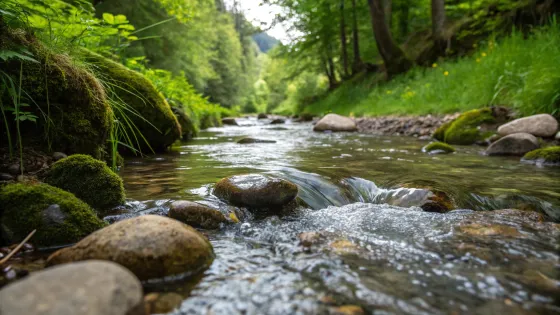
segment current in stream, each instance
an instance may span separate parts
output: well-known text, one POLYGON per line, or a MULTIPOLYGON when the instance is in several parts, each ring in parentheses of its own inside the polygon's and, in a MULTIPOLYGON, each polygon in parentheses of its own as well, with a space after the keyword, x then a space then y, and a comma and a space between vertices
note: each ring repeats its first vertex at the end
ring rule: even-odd
POLYGON ((560 227, 556 222, 560 221, 560 169, 550 167, 541 168, 520 163, 518 158, 489 157, 481 155, 482 146, 457 147, 457 152, 450 155, 426 155, 420 149, 429 142, 410 137, 396 137, 343 133, 313 133, 311 124, 270 125, 268 120, 238 119, 240 126, 207 129, 192 141, 175 146, 170 153, 143 159, 128 159, 121 173, 130 199, 124 212, 105 218, 110 222, 127 217, 145 214, 167 214, 169 203, 180 199, 200 202, 220 209, 226 216, 235 210, 212 195, 213 184, 227 176, 252 173, 267 174, 289 180, 298 185, 300 197, 308 206, 288 216, 257 218, 247 215, 237 224, 231 224, 218 231, 206 233, 214 247, 217 259, 196 284, 184 285, 182 292, 187 297, 175 314, 350 314, 348 305, 357 306, 369 314, 560 314, 560 227), (415 188, 427 188, 444 192, 452 198, 458 209, 445 214, 425 212, 414 205, 415 188), (278 141, 274 143, 236 144, 244 136, 278 141), (301 232, 314 241, 311 246, 301 246, 301 232), (488 211, 509 208, 522 209, 526 212, 488 211))

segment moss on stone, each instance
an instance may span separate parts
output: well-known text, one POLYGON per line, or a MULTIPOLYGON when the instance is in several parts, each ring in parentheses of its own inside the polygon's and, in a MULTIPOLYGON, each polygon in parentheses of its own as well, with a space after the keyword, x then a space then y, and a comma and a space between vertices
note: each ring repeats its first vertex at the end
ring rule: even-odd
POLYGON ((95 209, 109 209, 122 204, 125 202, 125 194, 122 179, 116 174, 103 162, 86 155, 73 155, 60 160, 53 164, 46 174, 44 181, 53 186, 63 189, 72 193, 95 209))
POLYGON ((82 238, 106 225, 87 204, 80 200, 72 194, 61 189, 45 184, 27 184, 18 183, 6 185, 0 188, 0 222, 8 241, 15 242, 20 241, 28 235, 34 229, 38 230, 30 241, 37 246, 49 246, 70 244, 78 241, 82 238), (61 215, 53 222, 44 211, 53 205, 57 205, 56 209, 61 211, 61 215))
POLYGON ((479 127, 484 124, 491 124, 496 122, 496 121, 491 108, 484 108, 482 109, 478 109, 465 112, 447 126, 440 127, 434 136, 435 137, 437 135, 436 139, 441 139, 441 135, 443 132, 443 141, 450 144, 467 145, 474 144, 475 142, 484 140, 492 134, 492 132, 484 132, 479 127))
POLYGON ((140 73, 129 69, 123 65, 90 51, 83 50, 85 60, 93 66, 97 76, 109 84, 113 88, 108 93, 109 97, 130 106, 138 115, 129 113, 128 117, 134 124, 146 141, 139 139, 139 144, 144 153, 151 149, 157 152, 165 151, 170 145, 181 137, 181 129, 180 125, 167 102, 161 93, 158 92, 152 82, 140 73))
POLYGON ((436 151, 441 151, 445 153, 450 153, 455 152, 455 149, 451 146, 445 143, 441 142, 433 142, 423 147, 422 151, 428 153, 430 153, 436 151))
POLYGON ((525 161, 543 164, 560 165, 560 146, 553 146, 539 149, 526 153, 522 160, 525 161))
POLYGON ((445 137, 445 132, 453 122, 454 121, 449 121, 443 124, 437 129, 436 130, 432 136, 435 139, 439 141, 444 141, 445 137))
MULTIPOLYGON (((9 75, 17 82, 20 75, 20 68, 22 75, 22 89, 25 93, 24 102, 31 104, 26 109, 39 117, 35 123, 27 121, 21 123, 22 136, 26 146, 40 147, 45 150, 51 150, 64 152, 68 154, 77 153, 89 154, 101 159, 112 124, 112 112, 107 100, 104 88, 94 75, 75 62, 67 55, 54 53, 47 48, 33 36, 19 29, 11 29, 4 25, 0 25, 0 50, 17 50, 23 48, 27 49, 38 63, 27 61, 22 62, 18 59, 0 60, 0 68, 9 75)), ((12 102, 6 92, 0 96, 6 105, 12 102)))
POLYGON ((182 134, 181 137, 182 140, 189 140, 197 135, 198 131, 195 125, 189 115, 185 112, 184 107, 181 103, 173 100, 168 100, 168 102, 181 127, 182 134))

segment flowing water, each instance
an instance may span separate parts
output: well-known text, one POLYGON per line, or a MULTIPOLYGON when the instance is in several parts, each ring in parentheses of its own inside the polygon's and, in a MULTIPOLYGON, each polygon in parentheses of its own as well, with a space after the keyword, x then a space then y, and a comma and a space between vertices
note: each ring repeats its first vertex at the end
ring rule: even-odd
POLYGON ((457 153, 450 155, 428 155, 420 151, 427 142, 413 138, 389 137, 342 133, 313 133, 311 124, 269 125, 267 120, 241 119, 239 126, 210 129, 191 141, 175 147, 171 153, 146 159, 128 160, 122 172, 130 202, 122 212, 105 218, 111 221, 142 214, 165 214, 171 201, 180 199, 196 201, 218 208, 227 216, 232 212, 246 213, 223 203, 212 195, 213 184, 225 176, 250 173, 263 173, 290 180, 299 186, 299 197, 307 206, 285 217, 253 218, 249 215, 241 216, 242 223, 231 224, 216 232, 206 232, 214 247, 217 259, 195 286, 188 286, 189 296, 174 314, 335 314, 352 310, 347 305, 359 306, 368 314, 494 314, 509 312, 516 314, 560 314, 560 229, 557 223, 560 219, 560 168, 542 168, 520 163, 518 158, 500 158, 483 156, 481 146, 458 147, 457 153), (425 212, 416 206, 424 191, 413 188, 425 188, 446 192, 459 209, 445 214, 425 212), (244 136, 273 140, 278 143, 236 144, 244 136), (487 211, 507 208, 525 209, 525 212, 487 211), (300 234, 305 232, 308 242, 302 245, 300 234))

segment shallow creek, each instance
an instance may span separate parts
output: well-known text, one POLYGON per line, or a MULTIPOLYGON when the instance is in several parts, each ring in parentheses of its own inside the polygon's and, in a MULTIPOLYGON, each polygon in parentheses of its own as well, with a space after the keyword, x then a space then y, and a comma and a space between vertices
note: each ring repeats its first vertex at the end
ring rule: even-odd
POLYGON ((558 224, 545 221, 560 221, 560 169, 522 164, 518 158, 483 157, 481 146, 458 147, 457 153, 450 155, 427 155, 420 150, 428 142, 406 137, 388 137, 354 134, 313 133, 311 124, 269 125, 267 120, 239 119, 241 125, 207 130, 191 141, 174 147, 171 153, 143 159, 128 159, 121 172, 130 200, 125 210, 105 218, 110 222, 139 214, 166 214, 170 202, 180 199, 198 201, 218 208, 227 216, 234 210, 211 195, 213 184, 225 176, 248 173, 264 173, 290 180, 299 186, 299 196, 309 207, 283 217, 254 218, 249 215, 240 217, 242 223, 229 225, 216 232, 206 232, 214 247, 217 259, 196 285, 182 285, 190 294, 175 314, 330 314, 340 305, 357 305, 370 314, 495 314, 506 312, 560 314, 560 229, 558 224), (414 205, 414 188, 428 188, 445 191, 460 209, 444 214, 424 212, 414 205), (236 144, 244 136, 273 140, 278 143, 236 144), (312 231, 310 246, 302 247, 298 234, 312 231), (508 208, 524 209, 528 212, 487 211, 508 208), (401 202, 384 203, 389 195, 401 202))

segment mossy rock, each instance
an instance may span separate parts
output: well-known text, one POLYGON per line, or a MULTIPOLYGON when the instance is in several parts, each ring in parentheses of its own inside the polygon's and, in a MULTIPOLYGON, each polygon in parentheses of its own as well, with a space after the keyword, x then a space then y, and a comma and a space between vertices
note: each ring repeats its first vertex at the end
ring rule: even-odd
POLYGON ((72 193, 95 209, 109 209, 125 203, 125 193, 122 179, 116 174, 103 162, 86 155, 73 155, 60 160, 53 164, 47 172, 44 181, 53 186, 63 189, 72 193))
POLYGON ((496 123, 496 118, 494 117, 492 108, 485 108, 468 111, 462 114, 456 120, 444 124, 437 129, 433 136, 436 139, 450 144, 467 145, 473 144, 478 141, 482 141, 494 133, 480 128, 483 124, 492 124, 496 123))
MULTIPOLYGON (((17 82, 20 75, 20 66, 22 75, 22 89, 25 93, 24 101, 32 106, 26 108, 38 117, 36 122, 25 121, 21 122, 22 137, 26 146, 35 146, 47 151, 60 151, 69 154, 77 153, 88 154, 98 158, 103 156, 105 146, 112 127, 112 111, 107 100, 105 91, 99 80, 92 74, 65 54, 56 54, 44 46, 37 38, 19 29, 11 29, 4 25, 0 24, 0 50, 13 50, 18 51, 23 48, 29 51, 37 62, 25 61, 21 63, 19 59, 11 59, 7 61, 0 60, 0 68, 9 75, 17 82)), ((12 103, 6 92, 1 97, 4 104, 12 103)), ((12 135, 15 135, 15 127, 11 125, 12 135)), ((0 133, 4 132, 4 123, 0 128, 0 133)), ((12 122, 13 118, 8 119, 12 122)))
POLYGON ((432 142, 422 148, 422 151, 426 153, 432 154, 447 153, 451 153, 455 152, 455 149, 451 146, 445 143, 441 142, 432 142))
POLYGON ((181 138, 181 127, 171 108, 163 96, 147 78, 140 73, 129 69, 123 65, 88 50, 82 50, 85 60, 92 65, 95 70, 96 75, 113 87, 108 93, 109 97, 120 100, 134 110, 138 115, 128 114, 128 118, 134 124, 145 140, 139 138, 140 149, 145 153, 150 152, 150 148, 156 152, 160 152, 164 151, 177 140, 181 138))
POLYGON ((172 100, 168 100, 169 105, 170 104, 172 111, 176 117, 181 127, 181 139, 185 141, 189 140, 193 138, 197 135, 198 131, 195 125, 192 120, 187 113, 186 113, 182 104, 178 102, 172 100))
POLYGON ((53 246, 74 243, 91 233, 105 226, 104 222, 98 218, 93 210, 85 203, 69 192, 46 184, 29 184, 17 183, 3 186, 0 190, 0 222, 6 241, 11 242, 19 242, 33 230, 37 230, 30 242, 37 246, 53 246))
POLYGON ((546 165, 560 165, 560 146, 553 146, 544 148, 534 150, 525 154, 525 155, 522 159, 522 161, 526 162, 539 164, 546 165))

